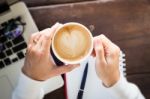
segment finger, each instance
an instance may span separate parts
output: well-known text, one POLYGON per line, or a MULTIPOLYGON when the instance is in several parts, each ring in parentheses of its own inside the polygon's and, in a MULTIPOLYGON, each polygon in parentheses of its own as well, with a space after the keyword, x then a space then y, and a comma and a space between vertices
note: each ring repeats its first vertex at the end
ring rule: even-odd
POLYGON ((78 67, 80 65, 78 64, 74 65, 66 65, 58 67, 55 67, 57 68, 52 71, 50 71, 50 76, 49 74, 50 77, 63 74, 67 72, 69 72, 78 67))
POLYGON ((105 57, 104 50, 101 40, 98 38, 97 37, 94 41, 94 47, 96 55, 96 58, 99 60, 103 60, 101 61, 105 62, 105 57))
POLYGON ((33 40, 37 34, 35 33, 34 33, 30 36, 29 43, 27 44, 33 45, 33 43, 34 45, 33 40))
POLYGON ((37 42, 37 44, 35 46, 36 49, 39 50, 43 50, 42 45, 42 43, 45 39, 43 35, 42 34, 37 42))
POLYGON ((45 48, 48 52, 50 49, 51 42, 54 32, 55 34, 56 29, 60 27, 62 25, 58 23, 57 23, 50 28, 51 29, 46 29, 43 31, 42 31, 44 34, 45 39, 42 43, 42 48, 45 48))
POLYGON ((33 33, 30 38, 28 45, 28 48, 31 49, 34 47, 35 47, 35 46, 37 43, 41 35, 40 32, 36 32, 38 33, 33 33))
POLYGON ((34 38, 35 41, 38 42, 41 36, 41 33, 40 32, 36 34, 34 38))
POLYGON ((56 30, 61 26, 63 25, 61 24, 57 22, 58 23, 56 23, 50 28, 44 29, 46 30, 44 30, 40 32, 48 37, 52 38, 56 30))
POLYGON ((120 48, 115 44, 113 42, 111 49, 108 54, 111 58, 117 57, 115 56, 119 57, 120 52, 120 48))
POLYGON ((58 28, 62 26, 62 24, 58 23, 57 23, 54 25, 49 29, 48 28, 49 34, 49 38, 50 36, 48 44, 49 46, 51 43, 52 37, 53 37, 55 32, 58 28))
POLYGON ((48 28, 48 32, 49 31, 47 35, 50 35, 51 37, 52 38, 55 32, 58 28, 62 26, 62 24, 57 22, 58 23, 54 24, 51 28, 48 28))
POLYGON ((104 35, 102 34, 98 37, 100 37, 101 41, 104 46, 104 48, 110 48, 112 44, 112 42, 104 35))
POLYGON ((91 56, 95 57, 96 55, 94 48, 91 54, 91 56))
MULTIPOLYGON (((94 48, 91 54, 93 57, 96 57, 96 53, 94 48)), ((94 43, 95 41, 99 36, 95 36, 93 39, 94 43)), ((93 45, 94 45, 94 44, 93 43, 93 45)))
POLYGON ((107 57, 111 55, 113 51, 113 42, 112 44, 111 40, 109 40, 106 36, 102 34, 102 35, 99 36, 100 38, 104 49, 105 57, 107 57))

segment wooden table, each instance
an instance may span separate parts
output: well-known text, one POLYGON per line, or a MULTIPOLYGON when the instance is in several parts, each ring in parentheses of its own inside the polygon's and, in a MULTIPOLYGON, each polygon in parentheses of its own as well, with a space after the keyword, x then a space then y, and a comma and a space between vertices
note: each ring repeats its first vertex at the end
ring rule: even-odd
MULTIPOLYGON (((150 44, 150 2, 147 0, 118 0, 114 2, 109 2, 103 3, 99 1, 93 1, 77 3, 62 4, 58 5, 45 6, 29 7, 31 13, 36 23, 40 30, 52 26, 55 22, 59 22, 64 23, 72 21, 79 22, 85 25, 92 31, 94 37, 95 36, 100 34, 104 34, 108 37, 119 46, 126 55, 127 75, 127 79, 132 82, 138 85, 142 92, 146 97, 148 99, 150 99, 150 44)), ((44 98, 46 99, 65 99, 64 94, 64 88, 61 88, 49 94, 44 98)))

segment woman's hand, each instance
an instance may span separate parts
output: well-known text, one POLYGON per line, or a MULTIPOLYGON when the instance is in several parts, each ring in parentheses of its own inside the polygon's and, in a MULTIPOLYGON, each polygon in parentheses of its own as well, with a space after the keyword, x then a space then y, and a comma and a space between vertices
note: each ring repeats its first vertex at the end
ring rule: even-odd
POLYGON ((37 33, 32 34, 32 36, 30 38, 29 43, 27 49, 25 61, 24 65, 22 69, 23 73, 31 78, 35 80, 43 81, 55 76, 68 72, 72 70, 79 65, 70 65, 57 67, 54 62, 50 53, 50 47, 52 38, 55 31, 61 24, 57 23, 55 25, 50 28, 44 30, 37 33))
POLYGON ((109 87, 113 85, 118 81, 120 76, 119 69, 119 60, 120 48, 112 42, 105 36, 103 35, 101 35, 94 38, 94 50, 93 55, 96 56, 96 70, 98 77, 102 80, 104 85, 107 87, 109 87))

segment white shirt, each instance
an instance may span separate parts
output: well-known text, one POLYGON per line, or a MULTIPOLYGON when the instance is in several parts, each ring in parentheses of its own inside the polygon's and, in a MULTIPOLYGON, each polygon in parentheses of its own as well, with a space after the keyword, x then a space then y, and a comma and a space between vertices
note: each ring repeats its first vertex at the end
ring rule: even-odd
MULTIPOLYGON (((37 81, 33 80, 22 73, 21 75, 17 86, 13 93, 12 98, 13 99, 43 99, 44 95, 43 87, 44 83, 44 82, 37 81)), ((118 82, 116 84, 109 88, 105 88, 108 90, 109 94, 110 94, 114 97, 111 99, 145 99, 136 85, 128 82, 125 77, 121 76, 120 77, 120 78, 118 82)))
MULTIPOLYGON (((20 78, 18 82, 18 84, 16 88, 13 93, 12 98, 13 99, 43 99, 45 91, 44 93, 44 87, 43 87, 45 83, 41 81, 37 81, 32 79, 28 77, 22 73, 21 72, 20 78)), ((121 69, 120 72, 120 77, 117 83, 112 86, 112 87, 107 88, 102 85, 100 87, 102 90, 102 86, 107 93, 108 91, 108 94, 105 94, 106 95, 110 95, 111 99, 145 99, 145 98, 142 94, 139 89, 135 84, 128 82, 124 76, 123 77, 123 73, 121 69)), ((87 61, 89 62, 89 66, 91 66, 90 71, 92 71, 92 69, 94 69, 93 72, 96 72, 94 67, 93 66, 94 63, 95 65, 95 58, 89 57, 87 60, 80 64, 81 66, 79 67, 83 67, 85 65, 84 62, 87 63, 87 61)), ((100 95, 104 95, 104 94, 98 94, 100 95)), ((89 99, 87 96, 86 99, 89 99)), ((93 78, 94 75, 93 74, 92 77, 93 78)), ((97 78, 98 79, 100 80, 101 79, 97 78)), ((73 98, 75 99, 74 96, 73 98)), ((53 86, 52 84, 51 86, 53 86)), ((96 73, 95 75, 96 76, 96 73)))

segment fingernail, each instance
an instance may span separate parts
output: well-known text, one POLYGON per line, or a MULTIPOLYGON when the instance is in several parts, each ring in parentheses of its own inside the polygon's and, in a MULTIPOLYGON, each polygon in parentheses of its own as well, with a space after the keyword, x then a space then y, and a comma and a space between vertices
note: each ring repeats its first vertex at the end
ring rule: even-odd
POLYGON ((98 50, 100 50, 102 45, 101 41, 98 39, 97 38, 95 48, 98 50))
POLYGON ((102 33, 101 36, 105 37, 104 33, 103 35, 102 33))
POLYGON ((64 24, 62 24, 58 22, 57 22, 50 28, 57 28, 63 25, 64 24))
POLYGON ((56 24, 63 25, 62 23, 58 22, 56 22, 56 24))
POLYGON ((59 22, 56 22, 53 26, 53 27, 57 27, 59 24, 59 22))

